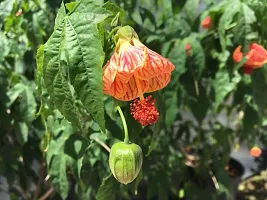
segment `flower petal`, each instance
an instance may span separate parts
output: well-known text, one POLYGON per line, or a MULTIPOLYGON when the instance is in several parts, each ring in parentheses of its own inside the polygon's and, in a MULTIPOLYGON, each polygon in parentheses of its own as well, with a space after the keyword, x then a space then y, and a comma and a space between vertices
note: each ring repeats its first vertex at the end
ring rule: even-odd
POLYGON ((146 92, 149 86, 149 84, 147 80, 141 80, 137 79, 133 76, 130 80, 126 85, 127 85, 127 90, 124 96, 119 98, 120 100, 129 101, 139 97, 140 95, 146 92), (136 79, 138 82, 138 87, 136 81, 136 79))
POLYGON ((241 50, 242 46, 240 44, 235 50, 233 53, 233 61, 237 63, 241 61, 242 59, 243 54, 242 54, 241 50))
POLYGON ((116 59, 116 55, 114 54, 108 62, 103 69, 103 89, 104 91, 108 91, 110 88, 115 79, 117 72, 117 66, 115 61, 116 59))
POLYGON ((153 51, 145 47, 144 50, 144 62, 142 67, 136 70, 135 75, 139 77, 138 78, 145 80, 152 78, 160 74, 167 73, 169 73, 174 70, 174 65, 169 61, 160 55, 153 51))
POLYGON ((126 94, 127 90, 127 85, 126 85, 120 81, 116 79, 115 80, 111 85, 111 87, 107 90, 104 86, 103 91, 104 93, 108 95, 112 96, 117 99, 120 99, 121 98, 126 94))
POLYGON ((151 93, 149 92, 153 92, 159 90, 163 88, 169 83, 170 79, 170 73, 163 73, 165 74, 160 74, 157 76, 150 79, 149 80, 149 87, 146 92, 151 93))

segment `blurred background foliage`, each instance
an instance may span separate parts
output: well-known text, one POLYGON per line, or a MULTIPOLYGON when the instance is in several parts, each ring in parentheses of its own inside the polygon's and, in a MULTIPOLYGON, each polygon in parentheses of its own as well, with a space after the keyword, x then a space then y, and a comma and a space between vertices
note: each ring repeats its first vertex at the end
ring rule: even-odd
MULTIPOLYGON (((104 96, 107 135, 101 133, 100 128, 88 113, 81 112, 81 119, 84 124, 82 134, 53 106, 46 94, 36 90, 38 80, 35 79, 36 69, 36 53, 39 46, 48 40, 53 31, 56 14, 61 4, 60 0, 1 0, 0 5, 0 47, 0 159, 1 191, 6 193, 6 197, 12 199, 38 199, 44 194, 49 194, 48 199, 161 199, 215 199, 231 197, 231 176, 225 168, 228 164, 231 151, 245 140, 250 148, 260 141, 266 146, 267 142, 266 128, 267 124, 267 71, 266 67, 255 70, 251 76, 244 75, 241 69, 242 63, 237 64, 232 62, 232 51, 241 44, 246 52, 248 43, 255 42, 267 47, 267 2, 259 0, 224 0, 220 1, 210 0, 167 0, 134 0, 110 1, 119 7, 112 6, 112 13, 120 12, 120 20, 117 25, 131 25, 137 32, 141 41, 153 50, 170 59, 176 67, 169 85, 161 91, 154 93, 161 116, 158 123, 150 127, 143 128, 133 120, 126 105, 122 106, 126 115, 131 140, 141 146, 145 155, 142 171, 136 180, 127 186, 121 185, 111 176, 108 164, 108 153, 96 141, 101 141, 110 146, 116 141, 123 139, 122 124, 114 106, 113 98, 104 96), (212 18, 212 27, 204 30, 200 24, 207 15, 212 18), (45 102, 42 113, 36 114, 41 106, 41 99, 45 102), (212 181, 211 177, 216 177, 216 182, 212 181), (184 48, 189 44, 190 50, 184 48)), ((108 41, 104 46, 106 62, 112 52, 112 42, 108 41)), ((101 30, 110 31, 112 26, 104 25, 101 30)), ((96 0, 96 4, 103 5, 106 1, 96 0)))

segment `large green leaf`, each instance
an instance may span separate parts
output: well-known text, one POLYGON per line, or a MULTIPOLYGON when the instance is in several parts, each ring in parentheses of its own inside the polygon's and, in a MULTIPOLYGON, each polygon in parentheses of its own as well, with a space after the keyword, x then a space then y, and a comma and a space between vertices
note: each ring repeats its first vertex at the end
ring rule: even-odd
POLYGON ((102 131, 105 131, 102 84, 102 67, 104 56, 102 48, 101 40, 98 33, 97 24, 101 22, 109 16, 109 12, 102 8, 93 4, 93 2, 89 0, 82 0, 75 5, 69 14, 65 13, 64 5, 62 4, 56 19, 55 29, 51 37, 45 45, 44 54, 44 65, 43 70, 45 86, 46 86, 49 94, 53 100, 56 106, 67 119, 79 127, 81 122, 78 109, 75 105, 76 100, 80 100, 96 122, 98 123, 102 131))

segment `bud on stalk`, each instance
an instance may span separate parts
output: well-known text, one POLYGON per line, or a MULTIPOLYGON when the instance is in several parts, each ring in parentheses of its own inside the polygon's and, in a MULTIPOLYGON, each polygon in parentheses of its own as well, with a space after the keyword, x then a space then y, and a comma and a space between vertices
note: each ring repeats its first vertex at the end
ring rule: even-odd
POLYGON ((111 148, 109 160, 110 170, 111 168, 112 173, 117 180, 121 183, 126 184, 130 183, 136 178, 140 171, 142 165, 143 159, 142 149, 137 145, 133 143, 132 143, 119 142, 114 144, 111 148))

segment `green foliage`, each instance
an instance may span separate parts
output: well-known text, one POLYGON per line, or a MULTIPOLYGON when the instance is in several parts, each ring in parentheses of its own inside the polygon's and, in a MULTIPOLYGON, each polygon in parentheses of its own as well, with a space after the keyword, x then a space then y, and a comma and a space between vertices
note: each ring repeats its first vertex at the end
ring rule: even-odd
POLYGON ((239 63, 233 63, 232 55, 237 45, 242 45, 242 50, 245 54, 249 50, 248 44, 255 42, 267 48, 267 20, 266 16, 267 3, 259 0, 223 0, 219 3, 214 0, 185 0, 181 1, 147 0, 127 0, 123 1, 83 0, 75 1, 47 0, 3 0, 0 4, 0 131, 0 175, 8 181, 10 199, 38 199, 48 191, 54 190, 49 198, 54 199, 101 199, 180 199, 184 196, 188 199, 216 199, 223 196, 231 196, 228 172, 224 170, 236 141, 247 141, 250 148, 259 140, 266 146, 267 136, 265 129, 267 118, 267 78, 266 65, 253 71, 251 76, 243 74, 241 69, 246 59, 239 63), (160 114, 158 122, 151 126, 143 127, 133 119, 129 107, 132 102, 122 102, 102 94, 102 69, 110 58, 115 48, 115 36, 117 27, 129 25, 136 30, 140 39, 147 47, 169 59, 175 66, 169 84, 163 89, 152 94, 156 101, 156 106, 160 114), (111 174, 109 166, 109 149, 114 143, 123 140, 123 125, 115 105, 121 105, 128 126, 130 141, 139 145, 145 153, 141 172, 133 182, 125 186, 120 184, 111 174), (201 22, 208 15, 212 20, 212 26, 208 29, 201 28, 201 22), (213 185, 208 185, 213 172, 219 186, 218 190, 213 190, 213 185))

